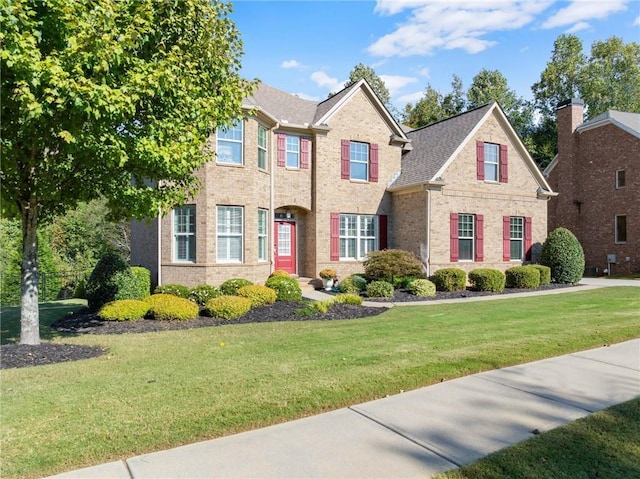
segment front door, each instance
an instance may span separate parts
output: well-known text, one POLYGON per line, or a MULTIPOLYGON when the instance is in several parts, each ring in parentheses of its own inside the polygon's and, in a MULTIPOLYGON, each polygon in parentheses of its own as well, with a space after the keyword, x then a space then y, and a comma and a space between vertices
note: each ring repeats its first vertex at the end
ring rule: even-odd
POLYGON ((283 221, 275 221, 275 269, 287 271, 292 274, 296 274, 296 238, 295 223, 283 221))

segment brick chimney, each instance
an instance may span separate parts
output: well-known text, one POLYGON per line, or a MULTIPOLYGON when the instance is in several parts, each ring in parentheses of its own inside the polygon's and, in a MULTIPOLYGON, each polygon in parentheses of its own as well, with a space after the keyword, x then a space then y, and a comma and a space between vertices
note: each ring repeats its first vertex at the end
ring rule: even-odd
POLYGON ((562 157, 572 156, 575 141, 574 132, 584 121, 584 102, 579 99, 570 99, 559 103, 556 112, 558 136, 558 154, 562 157))

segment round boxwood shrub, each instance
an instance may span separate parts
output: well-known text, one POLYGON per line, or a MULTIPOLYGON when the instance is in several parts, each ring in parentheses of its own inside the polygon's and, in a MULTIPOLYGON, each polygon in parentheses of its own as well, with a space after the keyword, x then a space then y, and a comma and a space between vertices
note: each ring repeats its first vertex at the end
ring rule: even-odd
POLYGON ((363 302, 363 298, 359 294, 345 293, 336 295, 334 301, 338 304, 361 305, 363 302))
POLYGON ((211 299, 207 302, 203 313, 208 316, 226 319, 234 319, 247 313, 251 308, 251 300, 248 298, 231 295, 226 295, 211 299))
POLYGON ((357 294, 365 290, 367 285, 367 281, 362 277, 358 275, 352 275, 342 280, 339 284, 339 288, 340 292, 345 293, 357 294))
POLYGON ((551 279, 557 283, 567 283, 574 284, 579 282, 584 272, 585 262, 583 249, 580 243, 573 233, 567 229, 561 227, 551 231, 542 246, 541 257, 541 263, 551 268, 551 279))
POLYGON ((136 299, 143 299, 151 294, 151 287, 150 272, 147 268, 136 266, 132 266, 131 270, 135 278, 136 295, 136 299))
POLYGON ((98 315, 101 319, 108 321, 135 321, 141 319, 148 313, 150 306, 147 302, 141 300, 129 299, 117 300, 106 304, 99 310, 98 315))
POLYGON ((299 283, 295 278, 278 276, 274 276, 266 281, 265 286, 276 291, 276 301, 298 301, 302 299, 302 291, 299 283))
POLYGON ((220 285, 219 289, 223 295, 236 295, 238 290, 242 287, 254 284, 252 282, 246 279, 240 278, 233 278, 228 280, 227 280, 220 285))
POLYGON ((419 297, 430 297, 435 296, 436 292, 436 287, 434 283, 426 279, 415 279, 408 285, 408 289, 410 293, 419 297))
POLYGON ((167 294, 176 296, 182 298, 188 299, 191 291, 189 287, 183 285, 177 284, 167 284, 163 285, 160 285, 155 288, 154 294, 167 294))
POLYGON ((528 265, 530 266, 537 269, 540 273, 540 286, 545 286, 550 284, 551 280, 551 269, 547 266, 542 265, 538 264, 531 264, 533 265, 528 265))
POLYGON ((373 281, 367 285, 366 292, 368 297, 378 297, 382 298, 387 297, 393 297, 394 293, 394 289, 392 284, 388 282, 384 281, 373 281))
POLYGON ((181 321, 196 318, 199 314, 199 308, 197 304, 187 299, 170 294, 155 294, 144 299, 150 306, 148 316, 155 320, 168 321, 177 320, 181 321))
POLYGON ((420 260, 411 252, 397 249, 387 249, 389 250, 373 251, 368 253, 366 259, 363 264, 367 278, 374 280, 384 280, 389 282, 393 282, 394 278, 403 278, 401 277, 414 278, 423 276, 423 266, 420 260))
POLYGON ((288 271, 280 270, 274 270, 270 275, 269 277, 274 277, 278 276, 285 277, 290 277, 290 273, 286 272, 288 271))
POLYGON ((478 291, 486 291, 498 293, 503 292, 506 281, 505 274, 499 270, 487 268, 480 268, 471 271, 468 276, 472 288, 478 291))
POLYGON ((506 288, 527 288, 525 289, 538 288, 540 285, 540 273, 537 269, 530 266, 517 266, 510 268, 505 271, 506 283, 506 288))
POLYGON ((250 299, 252 307, 258 307, 275 303, 277 295, 275 289, 260 285, 248 285, 238 289, 237 296, 244 297, 250 299))
POLYGON ((436 271, 430 279, 436 286, 437 291, 445 291, 449 292, 458 291, 466 289, 467 276, 465 271, 457 268, 445 268, 436 271))
POLYGON ((199 305, 204 306, 208 300, 217 297, 221 296, 222 294, 218 289, 210 285, 203 284, 197 286, 193 288, 189 291, 188 299, 193 301, 199 305))
POLYGON ((130 267, 122 257, 115 253, 107 253, 99 261, 91 274, 86 286, 86 294, 89 308, 93 311, 97 311, 106 303, 120 299, 139 299, 136 279, 130 267))

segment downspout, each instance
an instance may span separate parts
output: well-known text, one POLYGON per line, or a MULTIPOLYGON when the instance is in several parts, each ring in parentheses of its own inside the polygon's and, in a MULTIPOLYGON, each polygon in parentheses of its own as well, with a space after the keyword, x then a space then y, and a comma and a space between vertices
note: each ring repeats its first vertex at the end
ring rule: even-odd
MULTIPOLYGON (((269 209, 271 214, 271 218, 269 221, 269 230, 270 234, 269 237, 270 241, 269 245, 270 257, 270 272, 275 271, 275 229, 274 225, 275 221, 275 178, 277 163, 277 138, 276 140, 276 148, 273 147, 273 140, 271 143, 271 152, 272 156, 271 160, 270 177, 270 204, 269 209)), ((280 126, 279 122, 277 122, 272 128, 272 140, 275 132, 280 126)))
POLYGON ((161 272, 162 264, 161 266, 162 258, 162 221, 161 210, 159 207, 158 218, 158 224, 157 229, 158 239, 157 244, 158 248, 157 255, 157 286, 162 286, 162 276, 161 272))
POLYGON ((430 275, 430 230, 431 202, 430 189, 427 188, 426 191, 426 274, 428 278, 430 275))

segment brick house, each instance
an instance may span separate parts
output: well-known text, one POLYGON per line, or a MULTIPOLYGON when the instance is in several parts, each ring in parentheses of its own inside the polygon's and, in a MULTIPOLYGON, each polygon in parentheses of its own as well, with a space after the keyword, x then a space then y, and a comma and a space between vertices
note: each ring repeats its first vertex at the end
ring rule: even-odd
POLYGON ((550 183, 560 195, 549 203, 549 231, 561 226, 566 227, 574 233, 582 244, 585 254, 586 273, 592 275, 608 273, 615 274, 628 274, 640 270, 640 114, 610 110, 588 121, 584 122, 584 103, 580 100, 572 99, 561 103, 557 110, 558 142, 558 153, 544 172, 550 183))
POLYGON ((530 156, 499 105, 495 102, 408 133, 413 149, 405 154, 402 161, 402 171, 389 188, 393 195, 394 247, 414 252, 427 267, 428 274, 445 267, 457 267, 468 271, 482 267, 504 270, 527 261, 536 261, 547 231, 547 200, 555 194, 530 156))
POLYGON ((317 278, 320 270, 331 266, 340 277, 363 271, 362 262, 368 251, 388 248, 404 248, 422 256, 431 270, 454 264, 467 269, 483 266, 504 269, 527 258, 535 244, 546 237, 546 199, 553 194, 499 107, 495 103, 417 131, 405 133, 382 104, 366 81, 361 80, 321 103, 309 101, 262 84, 245 103, 246 117, 228 130, 218 130, 209 140, 217 157, 198 171, 203 186, 193 201, 148 224, 137 222, 132 223, 132 262, 151 269, 153 284, 219 284, 230 277, 241 277, 262 283, 274 269, 283 269, 301 277, 317 278))

